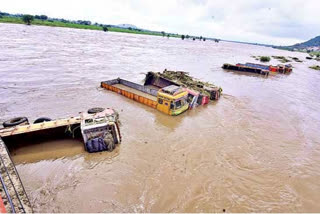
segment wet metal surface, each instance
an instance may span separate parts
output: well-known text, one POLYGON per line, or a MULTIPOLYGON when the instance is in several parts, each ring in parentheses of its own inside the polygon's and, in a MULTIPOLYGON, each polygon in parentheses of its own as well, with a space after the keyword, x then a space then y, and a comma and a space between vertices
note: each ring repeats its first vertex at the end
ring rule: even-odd
MULTIPOLYGON (((4 24, 0 24, 0 115, 1 121, 17 116, 27 116, 31 121, 41 116, 56 118, 73 116, 79 112, 95 106, 112 107, 119 110, 122 127, 123 143, 111 153, 88 154, 83 151, 83 144, 67 143, 61 145, 66 149, 55 157, 34 161, 26 156, 17 160, 17 168, 36 212, 222 212, 224 208, 228 212, 311 212, 320 211, 319 197, 320 161, 320 73, 307 68, 314 62, 304 60, 306 54, 288 52, 265 47, 222 42, 215 43, 208 40, 204 42, 138 35, 108 33, 96 31, 4 24), (183 70, 200 79, 212 82, 223 87, 223 95, 219 101, 193 110, 176 117, 169 116, 112 92, 98 88, 101 81, 120 77, 140 84, 148 71, 161 71, 166 68, 172 70, 183 70), (251 55, 270 55, 296 56, 306 62, 300 63, 293 62, 294 69, 291 75, 272 75, 267 78, 255 75, 224 71, 221 67, 223 63, 255 62, 251 55), (65 153, 71 147, 71 156, 65 153)), ((42 153, 47 147, 38 146, 27 150, 42 153)), ((279 64, 273 58, 270 64, 279 64)))

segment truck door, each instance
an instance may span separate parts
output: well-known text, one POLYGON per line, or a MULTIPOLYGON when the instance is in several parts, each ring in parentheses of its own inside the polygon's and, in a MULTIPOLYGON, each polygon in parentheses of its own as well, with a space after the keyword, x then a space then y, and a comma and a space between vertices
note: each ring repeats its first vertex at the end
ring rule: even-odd
POLYGON ((165 100, 160 98, 158 98, 158 100, 157 109, 162 112, 168 114, 170 114, 170 101, 165 100))
POLYGON ((170 101, 168 101, 164 100, 163 104, 164 103, 163 111, 164 110, 163 112, 167 114, 170 114, 170 101))

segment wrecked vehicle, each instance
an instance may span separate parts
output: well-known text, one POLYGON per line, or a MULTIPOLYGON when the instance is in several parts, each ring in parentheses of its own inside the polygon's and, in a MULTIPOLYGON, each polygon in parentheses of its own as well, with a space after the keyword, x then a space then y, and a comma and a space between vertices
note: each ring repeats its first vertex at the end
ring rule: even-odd
POLYGON ((239 63, 235 65, 229 64, 225 63, 227 64, 223 64, 222 68, 224 69, 240 71, 246 72, 255 73, 267 76, 271 73, 269 72, 276 72, 285 74, 293 72, 292 71, 292 65, 288 64, 285 65, 281 64, 280 64, 276 66, 271 65, 267 65, 251 63, 247 63, 243 64, 239 63))
POLYGON ((181 87, 174 85, 170 85, 166 87, 159 89, 155 89, 151 88, 128 81, 123 79, 118 78, 112 80, 101 82, 101 87, 106 88, 104 89, 110 90, 127 97, 128 98, 149 106, 162 112, 169 115, 178 115, 184 112, 188 109, 188 105, 187 100, 188 92, 181 87))
POLYGON ((165 87, 170 85, 174 85, 182 87, 188 92, 188 98, 189 108, 191 109, 199 105, 204 105, 209 103, 209 100, 218 100, 220 97, 222 92, 222 88, 214 85, 210 83, 201 81, 190 76, 189 73, 181 71, 170 71, 165 69, 163 72, 148 72, 146 76, 144 86, 151 86, 156 88, 160 88, 165 87))
POLYGON ((49 118, 38 118, 33 124, 29 124, 29 121, 23 117, 16 118, 3 122, 4 128, 0 129, 0 136, 9 147, 13 144, 26 140, 31 141, 38 141, 39 139, 60 138, 66 138, 70 137, 80 139, 78 140, 83 141, 85 149, 89 152, 111 151, 115 148, 114 144, 117 144, 121 142, 121 138, 119 126, 119 115, 114 109, 94 108, 88 110, 88 113, 80 113, 80 116, 62 119, 52 120, 49 118))
MULTIPOLYGON (((29 120, 25 117, 19 117, 3 122, 3 128, 0 128, 0 178, 1 182, 0 189, 1 194, 0 199, 0 211, 3 213, 32 213, 32 207, 11 157, 10 152, 14 151, 14 147, 25 146, 28 144, 38 144, 42 142, 49 142, 58 139, 74 139, 80 143, 83 142, 87 152, 93 152, 112 151, 115 147, 115 145, 121 143, 121 136, 119 126, 119 115, 114 109, 92 108, 86 113, 81 113, 76 117, 71 117, 63 119, 52 120, 46 117, 39 118, 32 123, 34 124, 29 124, 29 120)), ((48 148, 42 148, 45 150, 48 148)))
POLYGON ((162 72, 148 72, 145 79, 144 85, 140 85, 120 78, 101 82, 101 87, 118 93, 131 99, 149 106, 169 115, 178 115, 184 112, 188 109, 194 108, 200 105, 204 105, 209 103, 209 100, 217 100, 221 97, 222 88, 214 85, 210 83, 201 81, 189 76, 189 73, 181 71, 171 71, 165 70, 162 72))

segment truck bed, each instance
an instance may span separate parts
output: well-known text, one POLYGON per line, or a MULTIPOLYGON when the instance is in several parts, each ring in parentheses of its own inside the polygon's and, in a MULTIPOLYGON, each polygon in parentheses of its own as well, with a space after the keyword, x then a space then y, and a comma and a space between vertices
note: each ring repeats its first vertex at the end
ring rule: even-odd
POLYGON ((140 96, 146 97, 147 98, 151 100, 157 101, 157 98, 156 97, 146 93, 133 88, 131 88, 122 84, 116 84, 112 86, 125 90, 129 92, 131 92, 140 96))
POLYGON ((133 100, 149 106, 153 108, 157 108, 157 96, 158 90, 157 90, 141 85, 122 79, 119 78, 115 79, 102 82, 101 83, 101 87, 102 87, 108 90, 113 91, 126 97, 133 100))

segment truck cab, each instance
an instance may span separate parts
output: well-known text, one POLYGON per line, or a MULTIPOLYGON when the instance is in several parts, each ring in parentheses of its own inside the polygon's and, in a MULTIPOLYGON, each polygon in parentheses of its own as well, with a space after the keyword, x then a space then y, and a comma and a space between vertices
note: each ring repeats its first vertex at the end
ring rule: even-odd
POLYGON ((157 110, 169 115, 178 115, 188 110, 189 106, 188 102, 187 101, 188 92, 184 90, 180 87, 175 85, 170 85, 159 90, 157 94, 157 110))
POLYGON ((85 113, 81 114, 81 132, 84 142, 86 150, 89 152, 111 151, 115 148, 115 144, 120 143, 121 137, 118 122, 119 124, 118 118, 118 114, 112 109, 105 109, 104 111, 93 114, 85 113))

